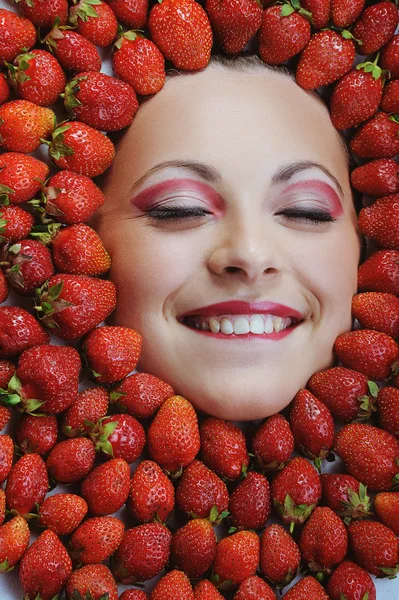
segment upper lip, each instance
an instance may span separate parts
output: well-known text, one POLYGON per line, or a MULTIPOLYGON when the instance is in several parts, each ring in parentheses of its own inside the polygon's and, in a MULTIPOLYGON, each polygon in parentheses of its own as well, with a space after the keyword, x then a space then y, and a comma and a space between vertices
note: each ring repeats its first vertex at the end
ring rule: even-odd
POLYGON ((285 318, 289 317, 298 321, 303 319, 302 314, 293 308, 282 304, 270 301, 248 302, 240 300, 233 300, 196 308, 183 314, 179 315, 180 320, 184 317, 197 315, 204 316, 215 316, 219 314, 255 314, 266 313, 285 318))

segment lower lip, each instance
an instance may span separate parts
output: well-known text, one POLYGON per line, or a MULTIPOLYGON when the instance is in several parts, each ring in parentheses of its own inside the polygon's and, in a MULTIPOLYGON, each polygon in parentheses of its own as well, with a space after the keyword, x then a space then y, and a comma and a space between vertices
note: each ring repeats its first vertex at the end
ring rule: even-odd
POLYGON ((192 328, 182 323, 184 327, 196 333, 209 337, 226 340, 230 339, 237 340, 239 339, 249 341, 259 340, 266 341, 264 340, 276 341, 280 340, 286 337, 296 329, 300 323, 291 326, 279 332, 274 332, 270 334, 255 334, 251 333, 238 335, 233 333, 229 334, 218 333, 216 334, 209 331, 205 331, 201 329, 192 328))

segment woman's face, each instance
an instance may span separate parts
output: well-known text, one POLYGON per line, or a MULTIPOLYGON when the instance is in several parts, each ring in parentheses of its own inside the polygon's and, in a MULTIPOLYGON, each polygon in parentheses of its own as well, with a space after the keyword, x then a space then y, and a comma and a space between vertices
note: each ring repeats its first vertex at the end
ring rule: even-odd
POLYGON ((136 329, 144 338, 138 369, 158 376, 205 413, 234 421, 263 418, 285 408, 314 372, 330 367, 333 361, 332 345, 338 335, 351 329, 351 298, 356 292, 360 245, 345 153, 325 107, 289 78, 269 71, 239 73, 211 65, 201 72, 169 79, 161 91, 142 105, 122 141, 105 187, 106 199, 96 226, 112 258, 111 279, 117 284, 118 302, 114 323, 136 329), (173 205, 195 213, 189 218, 160 219, 173 205), (269 332, 272 324, 277 333, 240 333, 261 325, 269 332), (203 309, 210 305, 231 302, 253 304, 203 309), (182 323, 182 315, 188 312, 199 317, 182 323), (289 323, 290 314, 297 322, 279 332, 279 328, 289 323))

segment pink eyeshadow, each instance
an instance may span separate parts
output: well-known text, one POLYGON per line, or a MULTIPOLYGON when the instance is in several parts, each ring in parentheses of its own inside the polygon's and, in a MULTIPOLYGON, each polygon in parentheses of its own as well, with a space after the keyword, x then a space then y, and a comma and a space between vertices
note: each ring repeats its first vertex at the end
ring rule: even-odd
POLYGON ((329 201, 331 213, 335 218, 343 214, 343 208, 341 200, 335 190, 326 182, 315 179, 311 180, 301 181, 288 186, 285 190, 286 192, 291 191, 312 191, 318 193, 329 201))

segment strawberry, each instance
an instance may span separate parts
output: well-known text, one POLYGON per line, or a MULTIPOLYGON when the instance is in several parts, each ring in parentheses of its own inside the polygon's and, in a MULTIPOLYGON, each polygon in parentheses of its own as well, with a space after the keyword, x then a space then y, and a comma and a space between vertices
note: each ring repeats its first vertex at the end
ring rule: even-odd
POLYGON ((330 600, 326 593, 324 589, 318 581, 314 578, 310 576, 306 576, 293 586, 284 596, 284 600, 309 600, 311 597, 311 600, 330 600))
POLYGON ((381 111, 374 116, 356 131, 350 142, 350 149, 361 158, 393 158, 399 151, 399 123, 395 117, 381 111))
POLYGON ((18 206, 6 206, 0 209, 0 242, 14 243, 28 236, 30 233, 34 224, 34 217, 29 213, 18 206))
POLYGON ((374 504, 376 513, 380 520, 397 535, 399 535, 399 492, 381 492, 376 495, 374 504))
POLYGON ((343 596, 347 600, 376 600, 376 591, 374 583, 368 573, 363 569, 351 561, 345 560, 334 571, 328 583, 328 593, 331 600, 342 600, 343 596))
POLYGON ((176 490, 176 503, 182 511, 189 515, 201 518, 208 518, 215 505, 219 515, 227 510, 229 499, 228 491, 225 482, 220 478, 202 462, 198 460, 194 460, 184 469, 176 490))
POLYGON ((116 305, 116 291, 115 286, 111 281, 99 279, 81 275, 59 274, 52 277, 45 286, 37 290, 38 302, 36 309, 39 314, 43 313, 41 319, 46 326, 50 327, 55 335, 67 340, 76 339, 84 335, 94 328, 113 312, 116 305))
POLYGON ((399 389, 389 386, 387 386, 380 390, 377 399, 377 403, 379 423, 380 427, 395 436, 399 438, 399 389))
POLYGON ((255 575, 259 563, 260 555, 260 543, 259 538, 254 531, 247 530, 242 530, 222 539, 218 543, 216 557, 213 566, 214 575, 216 575, 217 587, 221 586, 225 589, 231 589, 238 586, 242 581, 248 577, 255 575))
POLYGON ((268 480, 262 475, 253 471, 249 471, 245 479, 236 486, 229 499, 229 516, 232 528, 245 529, 263 530, 269 517, 271 509, 270 504, 270 490, 268 480))
POLYGON ((193 0, 162 0, 162 2, 155 5, 151 8, 148 19, 148 28, 152 39, 162 53, 175 67, 189 71, 193 71, 204 68, 209 62, 213 41, 212 28, 207 14, 200 4, 193 0))
POLYGON ((107 415, 109 402, 109 398, 107 390, 101 386, 94 388, 89 388, 84 390, 78 394, 77 398, 63 414, 62 425, 62 434, 68 437, 77 437, 88 432, 90 427, 89 423, 93 424, 103 417, 107 415))
POLYGON ((314 572, 331 574, 334 567, 343 561, 347 553, 348 547, 348 535, 344 524, 340 517, 332 510, 328 507, 317 507, 306 522, 300 536, 299 545, 303 561, 308 564, 310 570, 314 572))
POLYGON ((173 570, 159 580, 152 592, 150 596, 150 600, 194 600, 194 596, 191 584, 187 576, 182 572, 177 570, 173 570))
POLYGON ((390 40, 381 50, 381 56, 380 63, 383 68, 388 70, 392 79, 396 79, 399 78, 399 34, 393 36, 390 40))
POLYGON ((148 598, 147 594, 143 591, 136 589, 131 588, 133 589, 126 590, 119 596, 119 600, 147 600, 148 598))
POLYGON ((207 579, 202 579, 195 585, 194 590, 194 596, 195 600, 223 600, 224 596, 222 596, 215 586, 207 579))
MULTIPOLYGON (((7 387, 8 383, 12 377, 15 373, 16 368, 14 364, 9 361, 5 360, 0 360, 0 387, 3 388, 7 387)), ((11 308, 18 308, 16 307, 8 307, 11 308)), ((21 310, 23 309, 18 309, 21 310)))
POLYGON ((200 449, 200 438, 197 415, 191 403, 181 396, 175 395, 165 401, 158 411, 147 431, 149 457, 156 462, 164 469, 175 472, 193 461, 200 449))
POLYGON ((334 351, 342 363, 347 367, 361 372, 369 377, 376 379, 383 379, 389 377, 394 366, 395 361, 399 358, 399 347, 393 338, 382 332, 366 329, 361 330, 357 330, 342 334, 336 338, 334 345, 334 351))
POLYGON ((37 287, 41 285, 54 274, 54 266, 49 249, 41 243, 37 241, 28 239, 24 239, 11 245, 7 243, 2 250, 2 265, 8 281, 13 289, 22 295, 30 295, 37 287))
POLYGON ((260 568, 262 575, 268 579, 274 585, 284 587, 290 583, 295 578, 298 571, 301 559, 301 555, 298 547, 295 541, 283 527, 277 524, 273 524, 266 528, 261 535, 260 558, 260 568))
POLYGON ((98 466, 91 471, 82 482, 81 490, 81 494, 88 504, 90 512, 95 516, 101 516, 114 513, 122 507, 128 496, 130 488, 130 469, 128 463, 124 460, 120 458, 116 458, 98 466))
POLYGON ((399 214, 399 194, 394 194, 377 199, 371 206, 361 209, 359 216, 359 230, 375 242, 377 246, 390 249, 399 249, 399 226, 397 225, 399 214))
POLYGON ((30 453, 35 453, 42 455, 50 451, 57 441, 58 431, 57 418, 53 415, 47 415, 35 416, 28 414, 24 414, 14 430, 15 440, 18 444, 18 448, 25 454, 30 453))
POLYGON ((261 467, 264 471, 272 471, 281 469, 289 460, 294 450, 294 438, 289 423, 282 414, 278 413, 266 419, 257 429, 252 440, 252 451, 261 467))
POLYGON ((298 54, 309 43, 311 32, 310 23, 303 15, 295 11, 285 14, 284 7, 293 8, 288 4, 282 5, 274 5, 266 9, 263 13, 262 22, 259 33, 259 53, 264 62, 271 64, 280 64, 298 54))
POLYGON ((125 529, 123 522, 118 518, 111 516, 103 516, 86 519, 72 534, 70 545, 70 554, 73 559, 84 564, 94 564, 99 563, 107 559, 115 552, 122 540, 125 529))
POLYGON ((173 567, 185 572, 188 577, 192 579, 201 577, 209 569, 216 557, 217 539, 212 524, 206 519, 199 519, 197 518, 190 521, 185 525, 177 530, 173 535, 171 544, 169 564, 173 567))
POLYGON ((203 462, 211 469, 221 477, 235 480, 239 478, 246 472, 249 462, 249 458, 246 446, 246 442, 244 434, 238 427, 229 421, 213 417, 208 417, 202 423, 200 427, 201 451, 203 462))
POLYGON ((52 142, 45 142, 49 147, 49 156, 58 168, 71 170, 89 177, 95 177, 103 173, 110 166, 113 161, 115 152, 114 146, 110 139, 104 134, 96 129, 78 121, 70 121, 62 125, 53 131, 52 138, 52 142))
POLYGON ((96 232, 90 227, 82 223, 73 225, 59 230, 52 242, 52 255, 56 268, 60 271, 73 274, 97 276, 108 271, 111 265, 111 260, 100 239, 96 232))
POLYGON ((106 0, 114 12, 119 22, 128 27, 134 29, 142 29, 147 25, 148 5, 148 0, 106 0))
POLYGON ((12 100, 0 106, 0 146, 5 150, 28 153, 32 152, 37 149, 41 142, 42 138, 47 138, 53 131, 55 127, 55 115, 53 111, 46 107, 42 107, 25 100, 12 100))
POLYGON ((334 423, 332 415, 327 406, 306 389, 302 389, 295 395, 292 405, 289 420, 295 443, 300 452, 314 460, 316 466, 320 471, 321 465, 321 460, 326 457, 332 448, 334 436, 334 423))
POLYGON ((40 27, 42 29, 47 29, 51 28, 56 18, 60 19, 60 24, 64 25, 67 21, 68 17, 68 4, 67 0, 16 0, 16 2, 21 2, 20 5, 23 16, 30 20, 36 27, 40 27))
POLYGON ((10 420, 11 418, 11 410, 8 408, 4 406, 0 406, 0 431, 4 430, 4 429, 10 420))
POLYGON ((95 460, 95 451, 93 442, 85 438, 73 438, 71 439, 59 442, 53 447, 48 456, 46 462, 47 469, 51 478, 61 483, 75 483, 83 479, 92 470, 95 460))
POLYGON ((351 174, 351 182, 353 187, 364 194, 371 196, 380 197, 399 192, 399 165, 394 159, 378 159, 369 162, 356 168, 351 174))
POLYGON ((399 252, 392 250, 381 250, 373 253, 359 268, 358 273, 358 283, 359 291, 373 291, 390 293, 395 295, 399 295, 399 252))
POLYGON ((20 17, 13 12, 0 7, 0 28, 2 31, 2 36, 0 42, 0 61, 11 61, 24 49, 29 49, 35 45, 36 41, 36 30, 32 22, 26 18, 20 17))
POLYGON ((0 105, 6 102, 9 98, 10 92, 10 88, 7 81, 6 77, 4 73, 0 73, 0 105))
POLYGON ((321 479, 323 494, 323 499, 327 506, 343 518, 345 524, 349 524, 352 519, 364 518, 371 514, 370 509, 370 499, 368 495, 366 486, 350 475, 334 473, 335 474, 322 474, 321 479))
POLYGON ((355 295, 352 299, 352 315, 358 320, 362 327, 383 332, 395 338, 399 337, 399 299, 392 294, 387 294, 376 292, 368 292, 355 295))
POLYGON ((40 455, 31 453, 24 455, 14 464, 8 477, 5 490, 6 494, 6 500, 8 508, 15 511, 25 517, 39 504, 43 501, 48 490, 49 484, 46 466, 40 455))
MULTIPOLYGON (((3 303, 8 298, 9 292, 9 286, 6 278, 3 272, 1 270, 0 273, 0 303, 3 303)), ((1 418, 0 421, 1 423, 1 418)))
POLYGON ((373 521, 356 521, 350 524, 348 531, 350 544, 356 561, 360 566, 375 575, 380 577, 389 576, 395 576, 399 570, 399 541, 391 529, 380 523, 373 521))
POLYGON ((87 598, 90 594, 90 600, 100 600, 105 598, 108 600, 118 600, 118 591, 116 583, 112 574, 108 567, 103 564, 94 564, 92 565, 86 565, 73 572, 66 583, 66 592, 68 600, 74 600, 76 597, 81 598, 87 598))
POLYGON ((389 491, 398 479, 399 467, 399 441, 386 431, 367 424, 355 424, 345 425, 336 436, 334 444, 334 450, 343 461, 349 474, 359 480, 370 489, 374 491, 389 491))
POLYGON ((328 29, 313 34, 309 42, 300 55, 296 73, 296 81, 304 89, 309 90, 314 89, 320 86, 327 85, 339 79, 349 72, 353 64, 355 57, 355 48, 353 40, 344 37, 339 33, 328 29))
POLYGON ((15 59, 13 64, 7 63, 8 69, 8 74, 11 84, 15 85, 17 95, 21 98, 41 106, 48 106, 56 103, 66 84, 66 77, 60 64, 54 56, 45 50, 33 49, 32 51, 20 54, 15 59))
POLYGON ((276 596, 273 591, 271 587, 264 581, 260 577, 252 576, 247 578, 241 582, 237 591, 234 597, 234 600, 276 600, 276 596))
POLYGON ((88 507, 84 499, 77 495, 69 493, 60 493, 47 497, 39 507, 37 525, 50 529, 58 535, 65 535, 69 534, 77 528, 83 520, 87 513, 88 507))
POLYGON ((331 0, 331 19, 333 26, 341 28, 345 28, 355 22, 361 14, 365 4, 365 0, 331 0))
POLYGON ((116 75, 131 86, 137 94, 144 95, 156 94, 164 85, 166 76, 165 73, 165 60, 162 54, 155 44, 137 31, 131 30, 121 34, 115 44, 116 50, 113 55, 112 60, 113 69, 116 75))
POLYGON ((138 361, 142 345, 142 336, 136 331, 127 327, 117 326, 103 326, 97 328, 90 332, 83 342, 82 349, 83 353, 96 381, 100 383, 114 383, 121 380, 134 370, 138 361))
POLYGON ((398 8, 392 3, 388 1, 384 1, 368 7, 364 10, 355 25, 353 31, 354 37, 362 42, 359 50, 363 55, 373 54, 388 42, 394 34, 399 23, 399 15, 398 8))
POLYGON ((113 572, 117 580, 127 584, 151 579, 163 569, 169 558, 172 535, 165 525, 158 523, 148 523, 126 530, 122 540, 117 550, 114 555, 114 567, 113 572))
POLYGON ((96 129, 103 131, 113 131, 123 129, 131 124, 139 106, 135 91, 129 84, 107 74, 94 71, 77 73, 65 88, 64 104, 70 116, 96 129))
POLYGON ((151 417, 166 399, 174 395, 174 389, 168 384, 150 373, 139 372, 127 377, 111 391, 110 398, 111 403, 116 409, 127 412, 133 416, 140 419, 151 417))
POLYGON ((45 180, 49 173, 49 168, 47 164, 31 156, 22 153, 14 152, 7 152, 0 155, 0 191, 3 204, 19 204, 31 199, 40 190, 41 182, 45 180), (9 190, 4 189, 9 187, 9 190))
POLYGON ((175 502, 175 492, 172 483, 162 470, 155 462, 148 460, 144 460, 138 466, 133 474, 131 481, 128 502, 128 509, 130 513, 135 519, 141 523, 149 522, 155 519, 161 522, 165 522, 173 511, 175 502))
POLYGON ((5 492, 1 487, 0 490, 0 526, 4 523, 6 515, 6 499, 5 492))
POLYGON ((14 448, 14 444, 12 438, 8 435, 0 435, 0 484, 4 482, 7 478, 12 468, 14 448))
POLYGON ((10 569, 10 570, 17 564, 27 550, 30 539, 30 531, 26 520, 21 516, 16 516, 0 527, 0 574, 10 569))
POLYGON ((388 113, 399 113, 399 83, 397 80, 393 80, 384 88, 384 92, 383 97, 381 104, 381 110, 382 110, 388 113))
POLYGON ((263 10, 261 4, 258 0, 246 0, 242 1, 234 0, 228 0, 228 2, 221 3, 216 0, 206 0, 205 8, 216 37, 224 52, 228 54, 233 54, 241 52, 245 47, 249 41, 257 32, 261 26, 263 10))
POLYGON ((50 51, 54 53, 65 70, 74 72, 87 71, 100 71, 102 63, 99 53, 95 45, 90 42, 87 38, 75 31, 71 31, 68 26, 63 26, 55 23, 53 29, 46 35, 45 42, 50 51))
POLYGON ((72 171, 64 170, 51 177, 43 191, 42 198, 31 203, 43 209, 45 213, 56 218, 60 222, 69 225, 86 222, 104 202, 105 198, 102 192, 94 183, 90 178, 72 171))
POLYGON ((91 0, 80 0, 70 9, 70 23, 78 29, 76 30, 96 46, 105 47, 111 45, 117 35, 118 22, 114 13, 108 4, 100 0, 93 1, 91 0))
POLYGON ((285 523, 290 523, 290 530, 292 534, 295 523, 302 524, 309 516, 321 499, 322 491, 320 478, 315 468, 305 459, 301 457, 293 457, 288 463, 274 478, 271 485, 271 497, 273 501, 274 507, 285 523))
POLYGON ((145 431, 142 425, 132 416, 125 414, 116 414, 111 416, 102 417, 92 429, 91 427, 90 436, 94 443, 97 451, 102 451, 107 457, 122 458, 129 464, 135 462, 142 452, 145 445, 146 439, 145 431))
POLYGON ((21 586, 27 598, 34 600, 39 596, 43 600, 51 600, 61 589, 64 586, 72 571, 72 562, 65 548, 55 533, 50 530, 45 530, 29 548, 21 559, 19 570, 19 577, 21 586))
MULTIPOLYGON (((24 309, 14 306, 0 306, 0 357, 14 357, 26 350, 37 345, 46 344, 49 342, 49 336, 34 317, 24 309)), ((7 381, 4 380, 0 382, 2 388, 6 388, 11 378, 13 373, 7 370, 9 376, 7 381)))
POLYGON ((302 0, 301 5, 302 7, 311 13, 312 19, 312 23, 316 29, 320 29, 324 28, 328 25, 330 9, 330 5, 333 0, 302 0))

